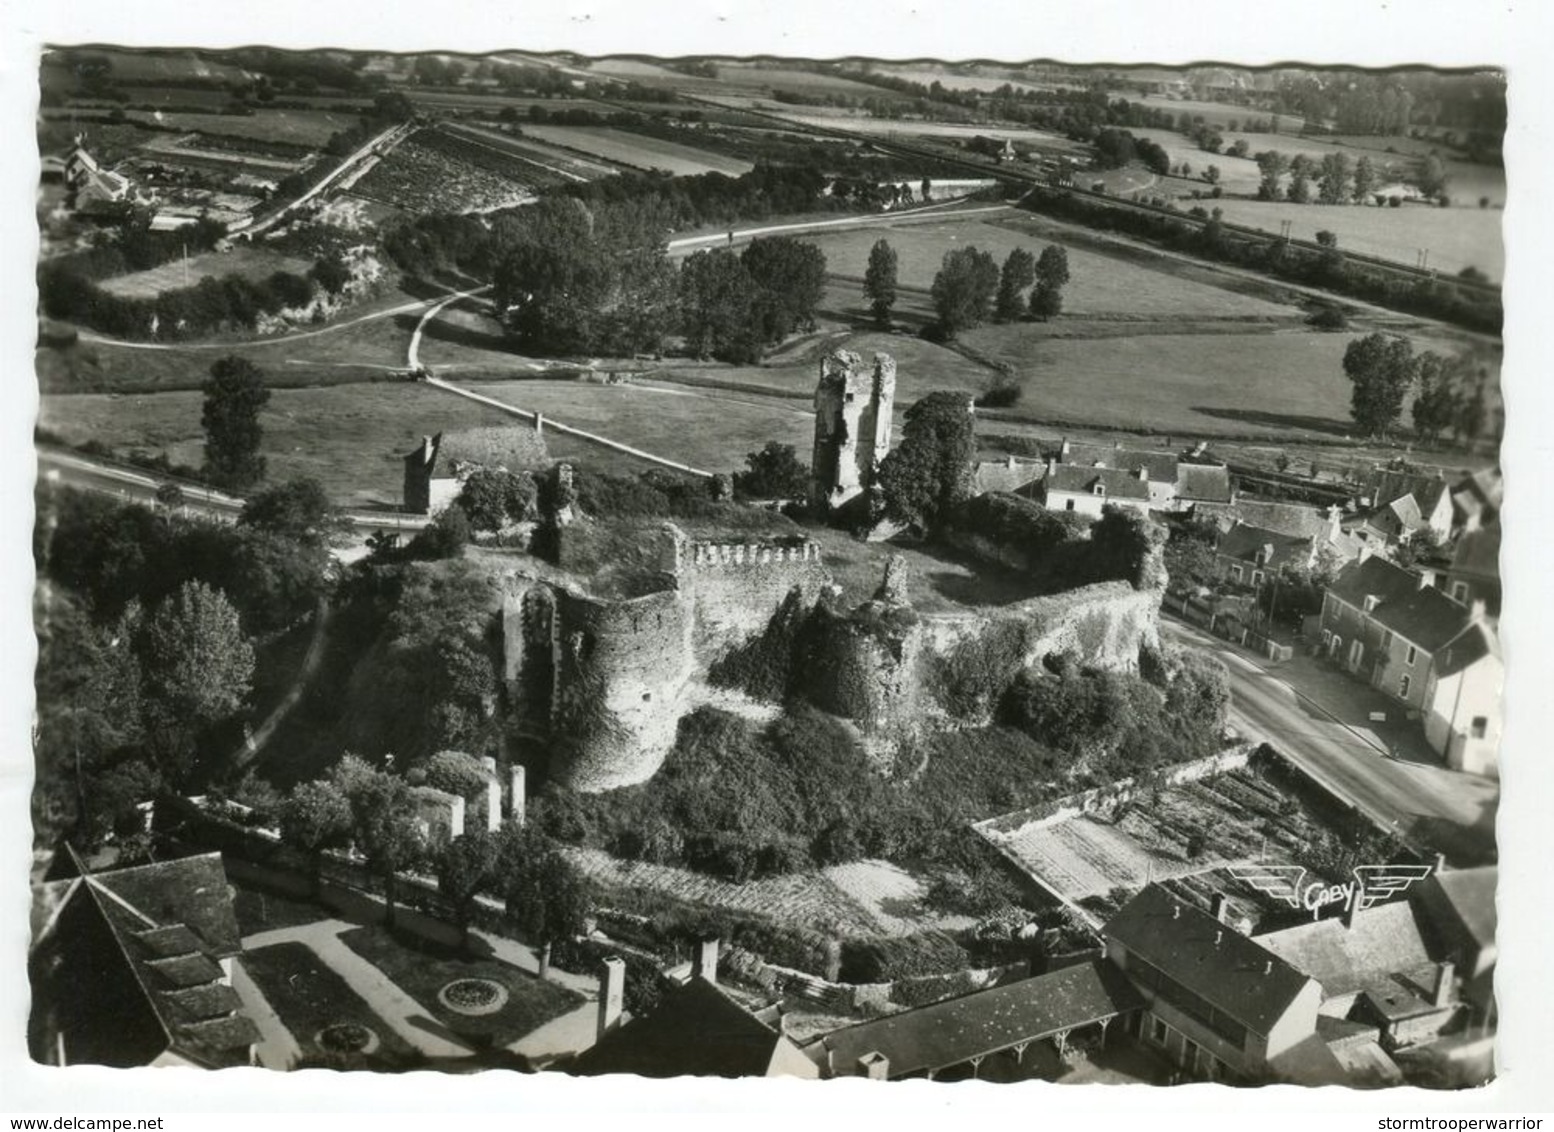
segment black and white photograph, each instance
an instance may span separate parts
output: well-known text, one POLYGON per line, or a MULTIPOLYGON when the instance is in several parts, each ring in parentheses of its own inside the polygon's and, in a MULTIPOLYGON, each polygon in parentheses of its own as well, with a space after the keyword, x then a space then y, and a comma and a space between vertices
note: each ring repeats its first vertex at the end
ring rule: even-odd
MULTIPOLYGON (((783 1079, 939 1097, 1127 1095, 1392 1092, 1418 1105, 1494 1090, 1506 988, 1497 976, 1507 666, 1538 665, 1528 566, 1502 587, 1502 508, 1543 489, 1539 459, 1502 460, 1534 374, 1507 363, 1507 261, 1509 188, 1544 171, 1506 161, 1518 78, 1503 56, 1378 59, 1338 33, 1321 57, 1178 58, 1067 52, 990 33, 986 56, 876 53, 856 34, 824 52, 679 50, 667 29, 645 50, 565 50, 506 21, 483 50, 360 39, 50 40, 25 61, 36 92, 34 229, 14 331, 33 358, 32 481, 10 483, 29 529, 30 656, 15 695, 33 698, 14 822, 28 831, 26 947, 6 956, 28 1063, 49 1069, 174 1067, 325 1082, 473 1077, 521 1097, 528 1081, 783 1079)), ((1505 766, 1540 757, 1525 713, 1505 766)))

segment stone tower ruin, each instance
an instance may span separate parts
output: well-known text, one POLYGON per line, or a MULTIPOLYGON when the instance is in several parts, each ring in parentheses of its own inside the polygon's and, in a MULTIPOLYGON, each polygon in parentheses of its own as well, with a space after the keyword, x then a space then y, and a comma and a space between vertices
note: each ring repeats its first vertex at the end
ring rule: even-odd
POLYGON ((823 358, 815 398, 815 428, 812 467, 814 504, 824 510, 834 510, 864 494, 873 486, 875 473, 890 447, 896 374, 896 362, 888 355, 876 353, 868 369, 857 352, 836 351, 823 358))

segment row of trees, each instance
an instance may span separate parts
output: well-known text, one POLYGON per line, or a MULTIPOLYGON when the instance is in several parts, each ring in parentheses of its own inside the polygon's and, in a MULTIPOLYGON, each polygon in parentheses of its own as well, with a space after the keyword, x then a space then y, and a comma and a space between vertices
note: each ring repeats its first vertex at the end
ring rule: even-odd
MULTIPOLYGON (((1027 314, 1045 320, 1062 311, 1062 290, 1070 278, 1066 249, 1050 244, 1037 258, 1024 248, 1012 249, 1000 269, 990 254, 971 245, 946 253, 931 288, 939 335, 947 339, 992 319, 1001 322, 1015 321, 1027 314)), ((886 326, 896 297, 897 254, 883 238, 872 247, 864 284, 865 295, 877 320, 886 326)))
MULTIPOLYGON (((1381 183, 1381 174, 1367 155, 1352 163, 1345 153, 1327 153, 1318 161, 1303 153, 1291 157, 1281 152, 1269 150, 1258 153, 1255 157, 1261 176, 1257 197, 1263 200, 1288 200, 1295 203, 1365 204, 1371 201, 1381 183)), ((1420 158, 1411 166, 1410 179, 1427 198, 1441 198, 1445 193, 1449 179, 1440 156, 1433 152, 1420 158)))
MULTIPOLYGON (((463 930, 467 932, 475 896, 486 892, 504 899, 515 928, 545 946, 580 932, 591 904, 586 884, 547 839, 522 825, 507 824, 495 832, 475 828, 437 847, 429 846, 419 826, 412 780, 347 754, 322 778, 296 786, 276 807, 283 841, 308 853, 313 860, 315 888, 324 851, 354 846, 383 885, 389 924, 393 922, 398 874, 416 867, 431 867, 463 930)), ((472 797, 484 789, 485 776, 469 756, 447 751, 433 759, 420 775, 431 786, 472 797)))

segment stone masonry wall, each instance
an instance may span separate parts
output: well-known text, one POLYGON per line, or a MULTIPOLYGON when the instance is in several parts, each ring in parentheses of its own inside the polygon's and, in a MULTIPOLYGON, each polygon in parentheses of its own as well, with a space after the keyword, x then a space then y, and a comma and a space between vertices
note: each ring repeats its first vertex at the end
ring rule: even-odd
POLYGON ((552 774, 565 784, 581 791, 596 792, 639 783, 653 776, 672 747, 683 708, 681 699, 694 671, 691 643, 692 617, 690 605, 677 590, 667 590, 628 600, 604 600, 557 588, 555 626, 555 687, 551 723, 553 739, 552 774))
POLYGON ((693 648, 698 671, 703 673, 729 651, 763 632, 792 592, 798 590, 802 607, 812 607, 830 581, 817 544, 806 540, 748 543, 697 541, 685 543, 679 561, 679 581, 691 604, 694 618, 693 648))

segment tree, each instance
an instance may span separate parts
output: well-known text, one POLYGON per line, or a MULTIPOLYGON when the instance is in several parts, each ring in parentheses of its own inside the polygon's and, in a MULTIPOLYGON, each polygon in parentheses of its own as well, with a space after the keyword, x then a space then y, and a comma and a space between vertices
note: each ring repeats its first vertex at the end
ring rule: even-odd
POLYGON ((456 504, 465 513, 473 530, 498 531, 509 523, 532 519, 537 512, 538 487, 532 476, 493 468, 480 468, 468 474, 456 504))
POLYGON ((991 255, 972 246, 947 252, 931 287, 939 332, 946 338, 952 338, 960 331, 978 326, 988 318, 999 281, 999 270, 991 255))
POLYGON ((1319 196, 1320 201, 1325 204, 1342 204, 1350 198, 1350 173, 1348 157, 1342 153, 1327 153, 1323 158, 1320 165, 1319 196))
POLYGON ((995 307, 995 316, 999 322, 1016 321, 1025 311, 1024 291, 1034 283, 1036 278, 1036 260, 1027 249, 1017 247, 1010 252, 1002 267, 995 307))
POLYGON ((454 838, 437 853, 435 868, 439 890, 454 907, 456 922, 461 934, 461 947, 467 950, 469 941, 469 925, 475 896, 492 880, 498 860, 499 842, 493 834, 484 829, 475 829, 454 838))
POLYGON ((158 606, 139 632, 137 641, 145 688, 148 725, 164 758, 164 772, 175 786, 187 775, 197 733, 234 715, 244 704, 251 688, 255 660, 253 646, 242 630, 237 611, 222 593, 200 582, 188 582, 158 606))
POLYGON ((892 449, 879 466, 878 482, 885 514, 895 521, 923 529, 932 529, 949 509, 969 496, 975 448, 974 421, 968 396, 959 392, 932 392, 912 405, 905 414, 901 442, 892 449))
POLYGON ((889 326, 891 311, 896 301, 897 287, 898 258, 895 249, 883 238, 875 243, 871 249, 864 280, 864 292, 876 321, 881 326, 889 326))
POLYGON ((312 890, 316 897, 320 887, 323 850, 342 846, 350 835, 352 817, 349 802, 337 783, 327 780, 317 780, 296 786, 282 803, 278 814, 282 841, 308 852, 312 866, 312 890))
POLYGON ((155 497, 158 504, 167 510, 175 512, 181 511, 186 501, 184 489, 178 484, 173 482, 165 482, 158 486, 155 497))
POLYGON ((1414 379, 1416 366, 1411 345, 1407 339, 1377 332, 1351 342, 1345 351, 1343 366, 1346 375, 1354 386, 1351 402, 1351 417, 1369 436, 1384 438, 1400 414, 1405 396, 1414 379))
POLYGON ((1438 153, 1433 151, 1419 159, 1415 164, 1412 173, 1412 178, 1422 194, 1428 198, 1437 198, 1445 193, 1449 179, 1444 165, 1438 153))
POLYGON ((826 283, 826 261, 823 252, 815 244, 784 236, 752 239, 741 255, 741 262, 763 295, 758 307, 763 342, 778 342, 801 327, 813 329, 815 311, 823 296, 826 283))
POLYGON ((695 253, 686 259, 681 268, 679 283, 680 305, 687 349, 697 357, 717 356, 736 364, 759 360, 761 337, 754 315, 760 296, 758 287, 739 257, 724 248, 695 253))
POLYGON ((1373 164, 1368 156, 1361 156, 1356 163, 1353 175, 1352 192, 1352 199, 1361 204, 1368 203, 1378 183, 1373 164))
POLYGON ((1038 284, 1032 291, 1030 301, 1030 311, 1033 317, 1046 321, 1062 313, 1063 303, 1061 290, 1048 288, 1038 284))
POLYGON ((497 869, 508 917, 523 936, 541 945, 541 976, 548 968, 553 943, 579 934, 592 906, 591 893, 585 881, 550 841, 530 827, 507 825, 499 832, 497 869))
POLYGON ((261 371, 245 358, 233 355, 215 361, 205 384, 202 423, 206 433, 205 453, 207 474, 218 483, 235 488, 248 487, 264 477, 266 460, 259 453, 264 434, 258 417, 270 398, 261 371))
POLYGON ((1416 367, 1418 390, 1412 405, 1412 417, 1415 433, 1426 442, 1432 444, 1451 426, 1460 409, 1460 400, 1456 385, 1455 367, 1454 362, 1432 352, 1425 352, 1418 357, 1416 367))
POLYGON ((771 441, 762 450, 747 454, 747 470, 735 473, 734 482, 741 495, 754 499, 804 499, 810 491, 811 470, 799 460, 794 446, 771 441))
POLYGON ((269 532, 298 543, 315 546, 329 545, 343 529, 343 519, 330 502, 322 484, 310 477, 298 477, 266 489, 250 498, 245 504, 238 518, 238 524, 269 532))
POLYGON ((330 254, 321 257, 316 261, 310 273, 314 281, 331 295, 338 295, 351 280, 351 273, 348 267, 338 254, 330 254))
POLYGON ((1221 172, 1218 166, 1210 164, 1205 170, 1204 175, 1205 181, 1212 185, 1217 185, 1221 178, 1221 172))
POLYGON ((438 514, 433 521, 413 538, 407 548, 409 557, 423 559, 440 559, 458 557, 469 543, 472 536, 470 520, 462 508, 455 503, 438 514))
POLYGON ((1032 315, 1044 321, 1062 312, 1062 289, 1070 279, 1066 249, 1056 245, 1048 245, 1043 251, 1035 266, 1036 284, 1030 296, 1030 310, 1032 315))
POLYGON ((1281 180, 1290 167, 1289 159, 1282 153, 1270 150, 1257 154, 1255 159, 1259 167, 1261 178, 1258 193, 1259 200, 1277 200, 1281 198, 1281 180))
POLYGON ((1289 163, 1290 181, 1287 192, 1288 199, 1293 202, 1302 204, 1309 203, 1311 198, 1310 180, 1313 164, 1312 159, 1302 153, 1295 156, 1289 163))
POLYGON ((346 798, 351 814, 351 829, 355 845, 366 858, 368 866, 383 882, 388 926, 393 927, 398 872, 412 865, 422 854, 423 844, 416 818, 414 803, 408 784, 401 778, 370 766, 356 756, 346 755, 331 773, 331 780, 346 798))

